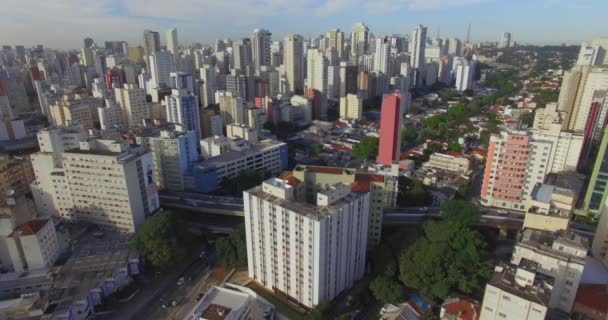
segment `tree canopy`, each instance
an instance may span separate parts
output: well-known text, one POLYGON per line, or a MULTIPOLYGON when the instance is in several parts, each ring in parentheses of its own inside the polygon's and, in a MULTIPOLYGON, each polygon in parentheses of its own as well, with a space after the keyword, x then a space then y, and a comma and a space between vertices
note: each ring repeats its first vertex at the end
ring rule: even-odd
POLYGON ((222 182, 222 193, 226 195, 238 197, 242 197, 243 191, 250 189, 261 184, 267 174, 253 169, 245 169, 240 171, 238 176, 233 178, 224 179, 222 182))
POLYGON ((401 176, 400 176, 398 181, 399 185, 399 189, 397 197, 397 205, 401 207, 420 206, 427 206, 432 204, 433 199, 432 195, 425 185, 419 180, 415 179, 411 179, 401 176))
POLYGON ((402 284, 395 280, 385 275, 380 275, 370 282, 369 288, 376 299, 384 303, 397 304, 403 302, 404 296, 404 288, 402 284))
POLYGON ((485 259, 485 250, 486 245, 479 233, 470 228, 471 223, 477 221, 479 214, 476 208, 468 202, 457 200, 451 200, 441 205, 444 219, 440 221, 428 221, 423 225, 424 236, 416 240, 400 257, 400 279, 407 286, 417 289, 424 295, 428 297, 444 299, 453 289, 466 293, 470 293, 481 286, 491 274, 492 264, 485 259))
POLYGON ((236 230, 227 237, 218 239, 215 245, 216 249, 224 264, 228 268, 232 268, 243 267, 247 265, 247 256, 246 237, 244 224, 241 224, 237 230, 236 230))
POLYGON ((406 126, 402 129, 401 134, 402 142, 406 144, 410 144, 416 141, 416 140, 418 136, 417 130, 413 126, 409 125, 407 126, 406 126))
POLYGON ((131 241, 131 246, 137 250, 141 251, 147 262, 156 267, 166 268, 186 254, 187 250, 187 245, 192 242, 192 235, 188 232, 185 224, 178 218, 176 214, 170 211, 160 212, 149 218, 147 220, 131 241))
POLYGON ((379 145, 379 139, 376 137, 364 137, 360 142, 353 147, 352 151, 352 155, 357 158, 364 159, 374 159, 378 155, 379 145))

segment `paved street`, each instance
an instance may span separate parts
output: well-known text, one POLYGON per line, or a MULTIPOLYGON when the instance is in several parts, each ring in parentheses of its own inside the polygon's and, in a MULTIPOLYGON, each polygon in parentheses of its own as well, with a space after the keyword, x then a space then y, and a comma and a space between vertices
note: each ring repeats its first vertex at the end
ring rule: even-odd
POLYGON ((126 302, 122 302, 114 308, 114 312, 103 319, 121 320, 140 319, 182 319, 190 310, 194 304, 199 293, 205 292, 210 282, 209 277, 209 268, 206 260, 197 257, 193 257, 186 260, 176 268, 157 275, 147 275, 138 277, 137 282, 140 289, 138 294, 130 301, 126 302), (166 309, 162 307, 163 303, 161 299, 168 300, 168 307, 174 299, 179 299, 180 303, 177 306, 166 309), (180 286, 176 283, 180 277, 185 277, 185 283, 180 286))

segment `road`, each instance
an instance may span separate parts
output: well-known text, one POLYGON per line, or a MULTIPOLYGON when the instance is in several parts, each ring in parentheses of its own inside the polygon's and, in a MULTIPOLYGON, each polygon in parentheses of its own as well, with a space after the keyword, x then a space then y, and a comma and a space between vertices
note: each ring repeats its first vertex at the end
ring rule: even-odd
POLYGON ((131 301, 119 303, 115 308, 109 319, 123 320, 140 319, 182 319, 192 308, 199 293, 207 291, 209 273, 207 260, 196 257, 188 259, 179 265, 180 267, 165 272, 160 274, 148 276, 139 276, 136 280, 140 289, 138 293, 131 301), (168 309, 163 308, 161 299, 170 299, 172 300, 178 297, 183 297, 179 305, 168 309), (180 277, 187 279, 183 285, 179 286, 177 282, 180 277))

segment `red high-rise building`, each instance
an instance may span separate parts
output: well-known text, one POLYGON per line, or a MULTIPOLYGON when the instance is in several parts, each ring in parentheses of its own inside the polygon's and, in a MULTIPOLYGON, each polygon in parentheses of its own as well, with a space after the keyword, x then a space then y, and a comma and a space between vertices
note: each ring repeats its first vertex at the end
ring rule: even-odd
POLYGON ((401 143, 401 133, 400 135, 402 121, 401 100, 401 93, 392 93, 384 98, 381 109, 380 130, 380 137, 379 150, 377 158, 377 163, 386 165, 390 165, 399 160, 401 143))
POLYGON ((305 92, 305 97, 310 101, 312 109, 312 115, 314 120, 318 120, 322 119, 322 100, 321 93, 319 90, 313 89, 307 89, 305 92))

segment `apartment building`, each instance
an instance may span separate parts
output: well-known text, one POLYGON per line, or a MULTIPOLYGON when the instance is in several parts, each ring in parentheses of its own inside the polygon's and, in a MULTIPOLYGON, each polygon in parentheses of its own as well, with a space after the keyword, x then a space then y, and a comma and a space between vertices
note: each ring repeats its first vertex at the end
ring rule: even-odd
POLYGON ((398 181, 394 177, 381 175, 377 174, 357 172, 353 169, 334 167, 329 167, 298 165, 290 172, 284 172, 280 177, 286 179, 293 177, 299 181, 304 182, 308 187, 306 194, 308 200, 312 200, 318 188, 340 182, 350 184, 354 192, 369 192, 370 196, 370 202, 368 227, 367 246, 368 250, 375 248, 380 242, 381 238, 383 211, 385 207, 395 207, 398 189, 398 181))
POLYGON ((362 120, 363 116, 363 112, 362 107, 363 103, 363 99, 360 95, 356 94, 352 94, 348 93, 345 97, 341 97, 339 101, 340 111, 340 118, 350 120, 362 120))
POLYGON ((89 139, 80 143, 79 148, 64 151, 62 156, 67 184, 73 205, 66 218, 94 223, 128 232, 134 232, 143 224, 146 217, 159 209, 159 202, 152 154, 141 147, 130 147, 126 141, 89 139))
MULTIPOLYGON (((273 140, 263 140, 255 144, 249 144, 247 141, 240 139, 230 140, 230 148, 214 145, 211 148, 222 153, 215 156, 211 156, 194 167, 194 174, 195 186, 192 187, 199 192, 209 192, 214 191, 223 179, 237 177, 242 170, 249 169, 264 172, 268 172, 274 175, 277 175, 287 168, 287 144, 273 140)), ((206 138, 203 143, 208 140, 206 138)))
POLYGON ((65 95, 55 104, 50 106, 53 123, 56 126, 80 125, 86 130, 94 128, 95 123, 99 121, 97 108, 102 105, 102 100, 78 95, 65 95))
POLYGON ((154 174, 160 190, 177 191, 184 191, 188 186, 187 177, 191 175, 191 170, 193 166, 199 159, 197 148, 199 140, 195 131, 183 131, 179 126, 174 130, 162 130, 159 135, 136 137, 136 141, 152 154, 154 165, 154 174))
POLYGON ((14 272, 22 272, 28 270, 32 270, 45 268, 53 266, 58 257, 60 252, 60 248, 53 221, 48 219, 41 219, 37 220, 32 220, 16 228, 12 233, 8 235, 7 244, 13 266, 14 272))
POLYGON ((549 277, 545 277, 537 272, 537 264, 533 262, 522 259, 519 265, 508 265, 502 263, 495 267, 494 273, 490 281, 486 284, 480 316, 479 320, 544 320, 547 313, 550 295, 553 285, 553 279, 549 277))
POLYGON ((303 306, 311 308, 323 301, 331 300, 351 286, 364 275, 369 207, 369 193, 352 192, 350 185, 342 182, 318 188, 312 201, 308 201, 305 190, 312 186, 296 181, 290 181, 273 178, 254 188, 244 192, 245 221, 247 242, 248 270, 251 278, 270 290, 286 295, 303 306))
POLYGON ((516 265, 526 261, 535 263, 537 271, 554 279, 553 286, 549 293, 550 297, 548 306, 570 314, 575 299, 580 280, 582 276, 588 249, 588 240, 570 231, 553 232, 530 229, 525 229, 521 234, 514 249, 511 262, 516 265))
POLYGON ((596 230, 594 238, 591 249, 591 252, 594 257, 602 262, 607 269, 608 267, 608 207, 605 203, 601 211, 597 229, 596 230))

